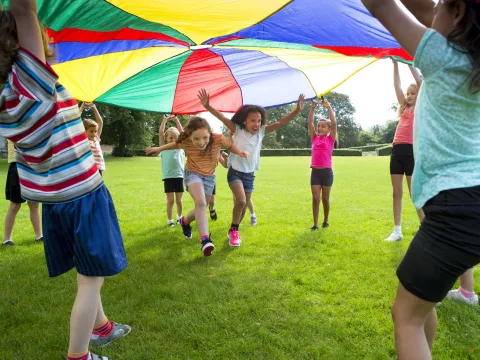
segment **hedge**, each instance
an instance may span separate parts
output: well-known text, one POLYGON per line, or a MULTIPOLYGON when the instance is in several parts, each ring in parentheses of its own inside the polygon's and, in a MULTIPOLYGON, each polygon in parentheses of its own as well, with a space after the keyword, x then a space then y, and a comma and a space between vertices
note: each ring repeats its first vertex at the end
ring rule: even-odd
MULTIPOLYGON (((304 149, 261 149, 261 156, 311 156, 311 148, 306 148, 304 149)), ((362 156, 362 151, 353 149, 333 149, 333 156, 362 156)), ((145 149, 136 149, 131 151, 133 154, 133 156, 145 156, 145 149)))
POLYGON ((386 146, 376 149, 376 152, 377 156, 390 156, 392 152, 392 145, 387 145, 389 146, 386 146))
POLYGON ((356 149, 360 150, 364 152, 370 152, 375 151, 379 148, 385 147, 391 144, 376 144, 374 145, 364 146, 352 147, 349 149, 356 149))

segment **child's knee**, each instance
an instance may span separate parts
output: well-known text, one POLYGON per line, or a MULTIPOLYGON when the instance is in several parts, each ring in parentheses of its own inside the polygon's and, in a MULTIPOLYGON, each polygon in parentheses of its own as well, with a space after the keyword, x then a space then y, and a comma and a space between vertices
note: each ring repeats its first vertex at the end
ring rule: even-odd
POLYGON ((81 274, 77 274, 77 284, 79 289, 82 288, 96 288, 101 289, 102 286, 104 281, 104 277, 98 277, 86 276, 81 274))
POLYGON ((245 207, 246 205, 246 200, 245 198, 241 199, 237 198, 235 200, 235 204, 240 207, 241 205, 241 207, 245 207))
POLYGON ((315 204, 319 204, 320 202, 320 195, 316 196, 313 196, 312 198, 312 202, 315 204))
POLYGON ((21 207, 21 204, 19 203, 10 202, 9 211, 12 213, 17 214, 21 207))
POLYGON ((195 202, 195 207, 198 208, 206 208, 207 202, 206 204, 206 199, 204 198, 202 199, 196 199, 195 202))
POLYGON ((167 199, 167 205, 170 207, 172 207, 174 204, 175 203, 173 199, 167 199))

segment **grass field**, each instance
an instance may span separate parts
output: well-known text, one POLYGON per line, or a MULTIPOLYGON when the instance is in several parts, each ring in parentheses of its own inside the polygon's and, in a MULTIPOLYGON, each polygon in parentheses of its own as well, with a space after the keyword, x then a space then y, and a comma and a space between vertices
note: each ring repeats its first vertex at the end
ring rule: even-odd
MULTIPOLYGON (((408 196, 404 196, 403 240, 395 244, 382 241, 392 231, 391 190, 388 169, 388 157, 334 157, 335 181, 331 196, 330 228, 311 233, 308 229, 312 226, 308 157, 265 158, 256 176, 254 199, 259 226, 241 225, 242 247, 230 249, 225 235, 231 220, 232 199, 223 167, 217 170, 217 202, 218 222, 210 222, 215 251, 211 257, 203 258, 195 226, 192 240, 184 239, 180 227, 168 228, 166 224, 165 203, 159 163, 155 158, 108 159, 105 180, 115 202, 130 265, 120 275, 107 279, 103 289, 103 305, 110 319, 132 325, 132 333, 124 339, 96 352, 117 360, 184 359, 395 359, 395 352, 390 308, 397 286, 395 271, 418 226, 418 220, 408 196)), ((35 242, 26 206, 20 211, 14 231, 15 247, 0 248, 0 359, 65 360, 69 331, 69 317, 76 290, 74 271, 54 279, 48 279, 42 245, 35 242)), ((477 309, 446 301, 438 309, 439 325, 433 359, 480 359, 480 322, 477 309)), ((5 184, 7 164, 4 159, 0 163, 0 183, 5 184)), ((1 201, 0 216, 5 214, 9 202, 1 201)), ((193 205, 187 193, 183 203, 187 210, 193 205)))

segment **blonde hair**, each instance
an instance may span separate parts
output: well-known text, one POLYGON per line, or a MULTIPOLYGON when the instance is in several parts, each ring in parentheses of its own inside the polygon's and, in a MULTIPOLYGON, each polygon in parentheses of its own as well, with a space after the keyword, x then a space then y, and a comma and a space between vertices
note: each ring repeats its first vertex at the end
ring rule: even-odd
POLYGON ((172 127, 168 128, 165 132, 164 135, 165 139, 168 135, 168 133, 172 133, 174 135, 178 138, 180 134, 179 130, 178 129, 174 127, 172 127))
MULTIPOLYGON (((14 60, 18 53, 20 47, 18 43, 18 37, 15 19, 12 13, 4 10, 0 10, 0 86, 3 86, 7 81, 8 76, 11 71, 14 60)), ((49 45, 50 40, 43 26, 41 24, 40 26, 43 44, 47 61, 52 62, 55 56, 54 52, 49 45)))
POLYGON ((97 122, 91 119, 83 119, 83 124, 85 128, 85 130, 89 130, 88 129, 93 127, 98 128, 98 126, 97 122))
MULTIPOLYGON (((407 105, 406 100, 403 105, 399 106, 397 112, 397 116, 400 117, 403 113, 407 107, 407 105)), ((417 94, 418 92, 418 87, 417 83, 411 83, 409 86, 409 87, 414 86, 417 90, 417 94)))

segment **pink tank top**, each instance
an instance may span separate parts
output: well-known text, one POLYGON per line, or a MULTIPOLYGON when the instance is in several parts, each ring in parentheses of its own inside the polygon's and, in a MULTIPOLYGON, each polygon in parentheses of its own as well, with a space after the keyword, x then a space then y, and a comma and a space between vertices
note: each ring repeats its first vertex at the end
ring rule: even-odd
POLYGON ((400 144, 413 144, 413 135, 414 113, 414 109, 410 107, 411 108, 406 108, 403 112, 401 116, 398 124, 396 130, 393 142, 393 145, 400 144))
POLYGON ((321 136, 315 135, 312 139, 312 154, 311 167, 332 168, 332 155, 335 141, 329 136, 321 136))

